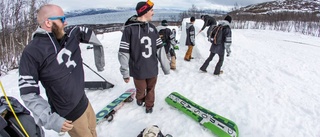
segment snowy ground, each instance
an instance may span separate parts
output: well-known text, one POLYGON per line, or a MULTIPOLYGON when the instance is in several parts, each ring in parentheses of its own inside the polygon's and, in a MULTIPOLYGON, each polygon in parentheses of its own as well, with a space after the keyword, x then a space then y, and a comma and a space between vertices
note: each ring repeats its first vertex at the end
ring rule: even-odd
MULTIPOLYGON (((213 69, 218 59, 216 55, 208 68, 208 73, 199 72, 200 67, 209 54, 209 45, 203 32, 196 37, 196 44, 193 54, 195 58, 189 62, 182 60, 187 49, 184 45, 185 31, 177 32, 181 40, 180 50, 176 50, 177 56, 177 70, 171 71, 171 75, 164 75, 160 70, 156 91, 156 100, 153 114, 146 114, 144 108, 137 106, 135 102, 127 104, 117 112, 113 122, 104 122, 97 126, 98 137, 136 137, 144 127, 155 124, 159 126, 164 134, 169 133, 176 137, 209 137, 216 136, 190 118, 167 104, 163 99, 172 92, 176 91, 198 104, 212 111, 233 121, 237 124, 241 137, 320 137, 320 104, 318 100, 320 96, 320 76, 319 67, 320 39, 316 37, 306 36, 300 34, 258 30, 233 30, 233 36, 232 53, 230 57, 226 57, 223 66, 224 74, 217 76, 212 75, 213 69)), ((126 89, 134 87, 132 80, 127 84, 123 81, 119 69, 120 65, 117 58, 117 54, 121 36, 120 31, 97 36, 104 43, 106 63, 105 71, 100 73, 104 77, 116 86, 112 89, 102 90, 90 90, 86 92, 96 112, 123 93, 126 89)), ((20 100, 18 86, 18 70, 12 70, 8 75, 0 77, 8 95, 16 97, 20 100)), ((94 68, 92 50, 86 50, 87 45, 82 44, 84 62, 94 68)), ((89 70, 85 70, 87 80, 102 80, 89 70)), ((55 137, 58 133, 46 130, 46 136, 55 137)), ((201 28, 202 22, 196 20, 196 33, 201 28)), ((41 95, 45 96, 43 90, 41 95)))

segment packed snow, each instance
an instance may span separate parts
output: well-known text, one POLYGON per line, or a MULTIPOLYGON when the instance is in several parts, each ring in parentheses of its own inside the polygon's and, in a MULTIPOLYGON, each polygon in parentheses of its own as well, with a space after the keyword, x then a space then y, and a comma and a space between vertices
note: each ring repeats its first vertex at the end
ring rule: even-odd
MULTIPOLYGON (((99 137, 135 137, 145 128, 151 125, 158 125, 164 134, 170 134, 176 137, 211 137, 215 135, 188 116, 167 104, 164 100, 170 93, 176 91, 198 104, 211 111, 231 120, 237 124, 241 137, 316 137, 320 137, 320 104, 318 100, 320 96, 320 75, 319 66, 320 41, 318 37, 307 36, 295 33, 289 33, 266 30, 244 30, 232 29, 232 52, 230 57, 226 57, 222 68, 224 72, 221 76, 214 76, 213 72, 219 56, 215 56, 205 73, 200 72, 199 68, 209 55, 210 44, 205 36, 206 30, 196 36, 196 45, 192 54, 194 58, 189 63, 183 60, 187 48, 184 44, 185 38, 185 23, 189 19, 185 19, 181 28, 169 26, 179 31, 177 37, 180 42, 180 49, 176 50, 177 58, 177 70, 172 70, 170 75, 164 75, 160 68, 156 90, 156 99, 153 113, 146 115, 144 107, 139 106, 134 102, 125 104, 116 114, 113 121, 100 123, 96 129, 99 137)), ((119 70, 120 66, 117 55, 122 32, 112 32, 97 36, 104 45, 106 64, 105 70, 98 73, 116 86, 112 88, 103 90, 86 90, 86 94, 91 102, 96 113, 126 90, 134 87, 133 80, 128 83, 124 82, 119 70)), ((13 96, 20 100, 18 84, 18 70, 12 70, 6 75, 0 77, 8 96, 13 96)), ((84 62, 94 69, 93 51, 87 49, 88 44, 81 44, 84 62)), ((101 78, 85 67, 86 81, 103 81, 101 78)), ((59 134, 51 130, 45 130, 46 137, 55 137, 59 134)), ((196 20, 195 27, 197 33, 202 26, 203 21, 196 20)), ((45 97, 43 87, 41 93, 45 97)), ((68 137, 68 133, 63 136, 68 137)))

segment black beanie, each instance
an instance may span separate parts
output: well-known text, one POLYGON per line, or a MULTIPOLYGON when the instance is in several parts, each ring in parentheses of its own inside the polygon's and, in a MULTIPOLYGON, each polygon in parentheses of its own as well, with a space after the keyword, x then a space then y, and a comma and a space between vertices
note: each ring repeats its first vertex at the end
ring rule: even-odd
POLYGON ((161 25, 164 26, 168 26, 168 25, 167 22, 168 24, 167 20, 162 20, 161 25))
POLYGON ((232 17, 229 15, 227 15, 224 20, 228 21, 230 24, 232 20, 232 17))
POLYGON ((151 9, 153 8, 153 3, 149 0, 146 2, 141 2, 137 3, 136 7, 136 11, 138 16, 139 17, 145 14, 151 9))

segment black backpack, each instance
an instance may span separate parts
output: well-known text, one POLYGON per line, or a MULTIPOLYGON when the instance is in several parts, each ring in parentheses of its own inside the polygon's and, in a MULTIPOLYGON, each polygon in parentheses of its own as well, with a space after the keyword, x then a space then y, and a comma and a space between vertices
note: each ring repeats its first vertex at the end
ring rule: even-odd
POLYGON ((164 44, 165 42, 165 45, 168 45, 170 42, 170 35, 167 35, 167 30, 168 28, 164 29, 161 29, 159 32, 159 36, 161 39, 164 44))
MULTIPOLYGON (((0 130, 0 137, 24 137, 26 136, 14 116, 4 96, 0 96, 0 115, 1 113, 0 120, 0 125, 1 123, 0 130)), ((8 97, 9 100, 12 107, 20 122, 23 126, 25 130, 30 137, 40 137, 44 136, 44 133, 41 127, 40 127, 35 123, 34 119, 30 114, 30 113, 18 100, 13 97, 8 97)))
POLYGON ((223 31, 224 27, 221 25, 217 25, 219 26, 214 26, 214 27, 211 32, 210 35, 210 42, 216 45, 220 45, 224 43, 223 36, 223 31))

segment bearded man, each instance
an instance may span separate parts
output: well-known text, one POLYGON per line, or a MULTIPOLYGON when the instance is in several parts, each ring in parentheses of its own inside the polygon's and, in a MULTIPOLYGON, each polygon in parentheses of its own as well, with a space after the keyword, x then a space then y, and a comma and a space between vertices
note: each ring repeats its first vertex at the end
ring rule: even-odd
POLYGON ((19 86, 21 98, 27 107, 33 114, 37 124, 49 130, 53 130, 57 132, 68 132, 71 137, 96 137, 96 117, 92 107, 84 91, 84 74, 83 65, 79 43, 89 43, 94 45, 95 62, 98 71, 102 71, 104 66, 104 56, 102 44, 99 41, 92 30, 84 27, 75 27, 65 31, 64 28, 67 24, 66 18, 61 7, 51 4, 40 6, 37 15, 37 20, 39 27, 33 34, 32 39, 25 48, 21 56, 19 70, 19 86), (44 88, 47 98, 46 100, 40 95, 39 81, 44 88))

